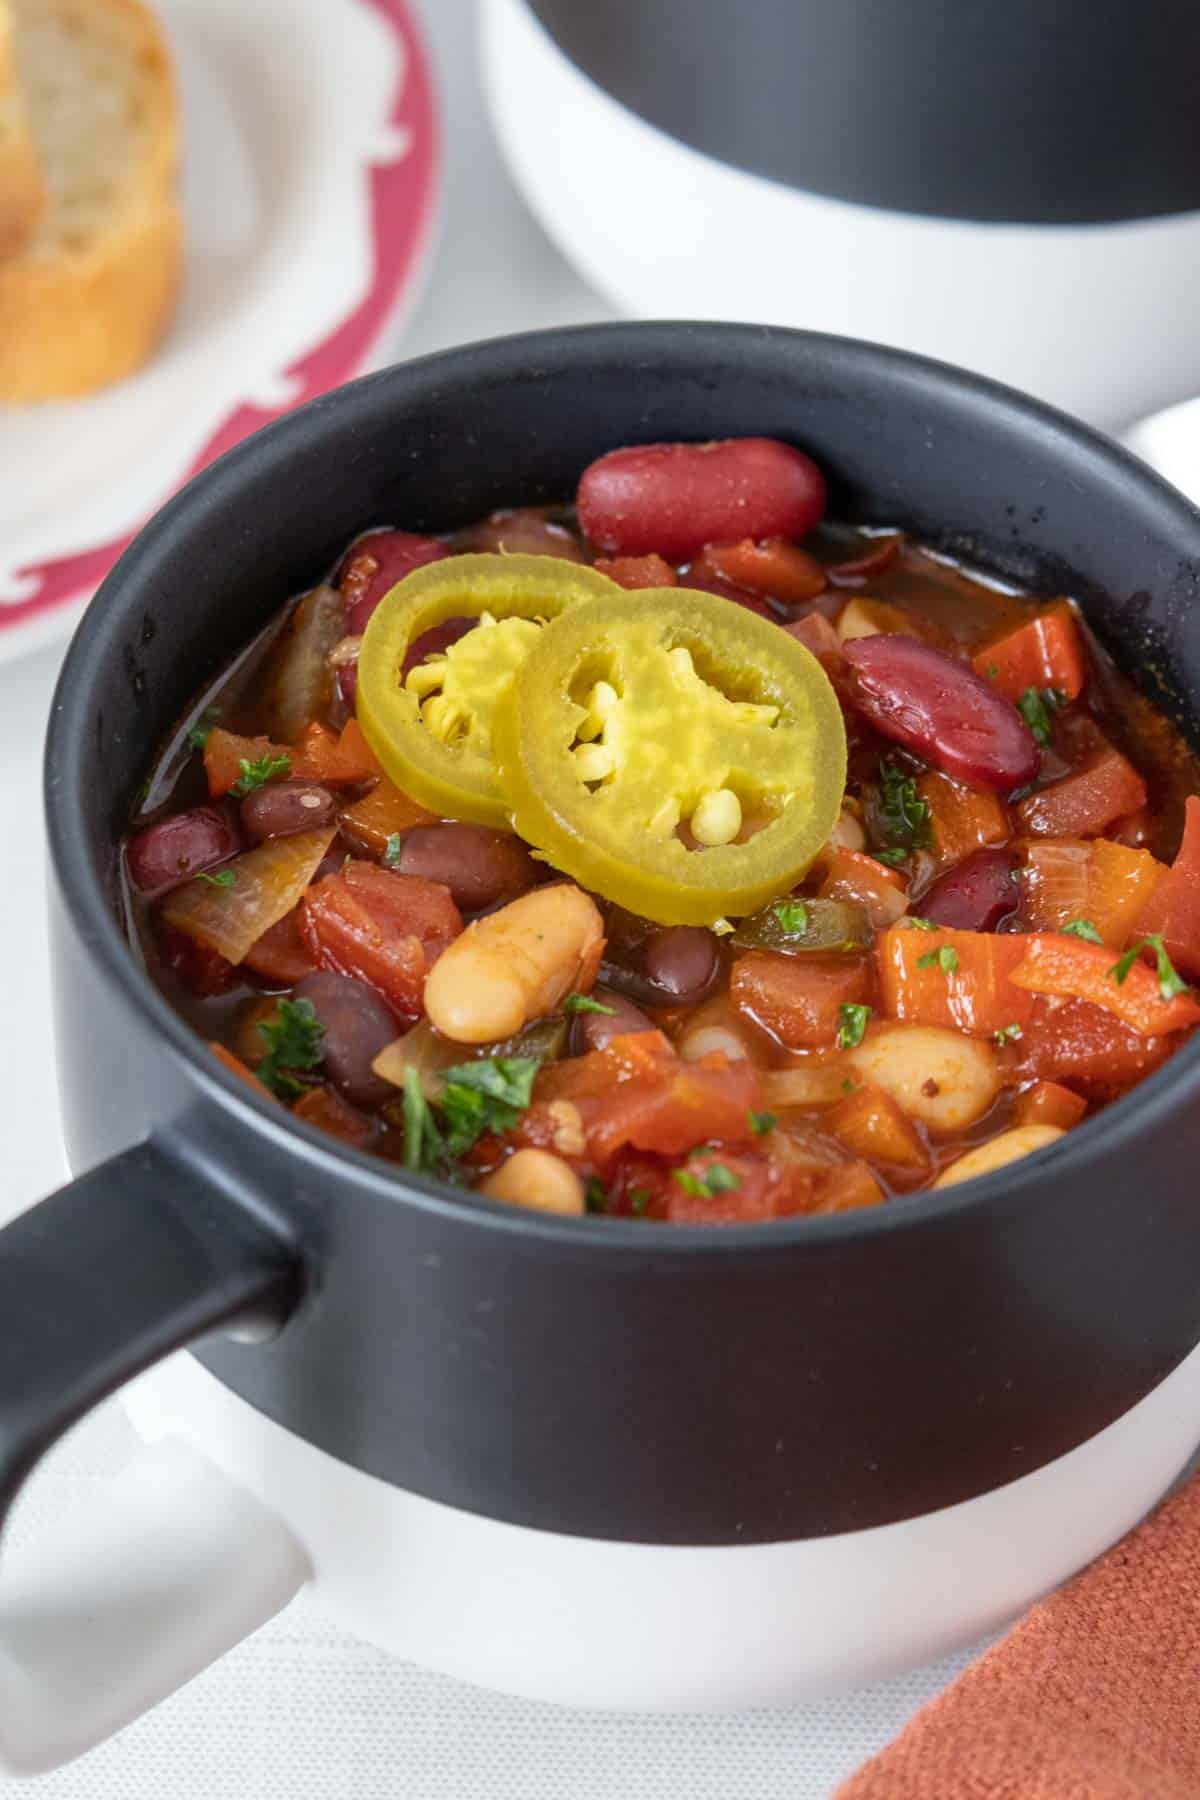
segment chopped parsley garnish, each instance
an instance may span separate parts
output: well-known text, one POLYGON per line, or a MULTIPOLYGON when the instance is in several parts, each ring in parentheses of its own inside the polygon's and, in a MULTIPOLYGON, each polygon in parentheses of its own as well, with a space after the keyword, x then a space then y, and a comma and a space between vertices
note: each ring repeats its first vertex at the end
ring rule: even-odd
POLYGON ((617 1009, 596 1000, 589 995, 574 992, 567 995, 563 1003, 563 1010, 568 1014, 596 1014, 608 1016, 617 1016, 617 1009))
POLYGON ((1134 963, 1144 951, 1150 951, 1155 957, 1157 974, 1161 995, 1165 1001, 1188 993, 1192 991, 1176 971, 1166 950, 1161 935, 1151 934, 1126 951, 1108 973, 1119 985, 1125 981, 1134 963))
POLYGON ((321 1043, 326 1028, 308 999, 292 1000, 285 998, 279 1001, 273 1018, 259 1021, 257 1029, 267 1043, 268 1053, 255 1069, 259 1079, 281 1098, 293 1098, 304 1092, 307 1084, 292 1071, 312 1071, 321 1062, 323 1054, 321 1043))
POLYGON ((839 1007, 839 1020, 836 1037, 837 1046, 842 1049, 851 1049, 861 1044, 868 1023, 872 1014, 872 1008, 866 1004, 842 1003, 839 1007))
POLYGON ((752 1109, 749 1114, 749 1119, 752 1131, 757 1135, 766 1135, 773 1130, 777 1122, 775 1114, 769 1111, 756 1111, 752 1109))
POLYGON ((875 853, 878 859, 889 862, 899 860, 912 849, 930 847, 932 842, 930 805, 917 793, 916 778, 888 760, 882 760, 879 766, 880 791, 879 816, 892 850, 875 853))
POLYGON ((450 1175, 454 1165, 485 1132, 505 1133, 515 1127, 531 1099, 532 1084, 541 1060, 533 1057, 486 1058, 442 1070, 444 1089, 437 1104, 440 1122, 426 1098, 416 1071, 410 1067, 405 1072, 403 1111, 405 1135, 404 1165, 411 1170, 450 1175))
POLYGON ((382 858, 383 867, 394 868, 399 862, 402 854, 404 841, 403 834, 396 832, 388 836, 382 858))
POLYGON ((848 1096, 855 1092, 855 1084, 853 1080, 848 1077, 842 1080, 841 1087, 842 1093, 848 1096))
POLYGON ((996 1030, 993 1035, 996 1043, 1001 1046, 1022 1038, 1023 1034, 1022 1028, 1017 1023, 1012 1023, 996 1030))
POLYGON ((513 1128, 530 1103, 532 1086, 541 1059, 530 1057, 510 1057, 478 1060, 444 1070, 445 1087, 440 1104, 446 1129, 446 1150, 453 1159, 462 1155, 486 1131, 502 1133, 513 1128))
POLYGON ((1095 944, 1102 944, 1104 940, 1094 924, 1090 920, 1080 917, 1069 919, 1061 928, 1063 934, 1070 935, 1095 944))
POLYGON ((629 1199, 631 1211, 635 1217, 643 1217, 649 1206, 652 1198, 649 1189, 636 1187, 630 1191, 629 1199))
POLYGON ((289 776, 291 769, 290 755, 282 754, 275 758, 265 755, 253 763, 244 758, 239 760, 239 777, 229 790, 233 795, 240 798, 248 795, 278 776, 289 776))
POLYGON ((776 905, 774 909, 775 916, 783 932, 789 935, 802 935, 808 930, 808 909, 802 900, 791 900, 776 905))
POLYGON ((941 929, 935 922, 921 916, 910 915, 905 924, 910 928, 928 932, 941 929))
POLYGON ((585 1182, 585 1209, 590 1214, 605 1214, 609 1207, 609 1193, 603 1182, 596 1175, 590 1175, 585 1182))
POLYGON ((1053 687, 1041 689, 1031 686, 1022 693, 1016 704, 1037 743, 1044 748, 1050 744, 1052 735, 1051 714, 1066 704, 1066 694, 1053 687))
POLYGON ((223 889, 232 888, 236 882, 236 874, 231 870, 224 870, 217 873, 201 872, 196 875, 194 879, 211 886, 223 889))
POLYGON ((924 969, 936 966, 947 976, 958 970, 959 962, 957 950, 952 945, 943 945, 917 958, 917 969, 924 969))
POLYGON ((736 1190, 740 1185, 740 1179, 721 1163, 713 1163, 699 1173, 683 1168, 673 1170, 673 1178, 688 1194, 703 1198, 712 1198, 721 1193, 736 1190))
POLYGON ((910 853, 908 849, 896 846, 874 850, 872 854, 876 860, 888 866, 895 867, 907 860, 910 853))

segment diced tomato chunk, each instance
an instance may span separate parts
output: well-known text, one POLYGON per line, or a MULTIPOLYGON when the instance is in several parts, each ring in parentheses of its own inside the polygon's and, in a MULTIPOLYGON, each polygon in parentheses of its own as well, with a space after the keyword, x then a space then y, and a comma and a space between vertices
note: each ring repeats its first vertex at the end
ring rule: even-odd
POLYGON ((316 960, 301 937, 299 929, 299 909, 298 905, 260 937, 243 958, 243 966, 267 981, 286 987, 294 985, 317 968, 316 960))
POLYGON ((1179 1043, 1179 1037, 1145 1037, 1100 1007, 1083 1000, 1038 999, 1024 1025, 1017 1051, 1016 1071, 1021 1078, 1069 1084, 1095 1100, 1113 1099, 1159 1067, 1179 1043))
POLYGON ((736 1006, 790 1048, 813 1048, 832 1043, 838 1031, 841 1005, 865 1003, 872 997, 870 961, 864 956, 847 955, 798 957, 753 950, 734 961, 729 990, 736 1006))
POLYGON ((1073 609, 1067 600, 1058 600, 1045 607, 1035 617, 981 648, 972 658, 975 671, 991 681, 1000 693, 1015 703, 1030 688, 1059 690, 1069 702, 1080 696, 1086 680, 1086 659, 1083 641, 1073 609))
POLYGON ((1021 1025, 1033 1006, 1029 994, 1012 986, 1011 972, 1023 959, 1028 940, 1018 936, 940 928, 934 932, 899 925, 880 935, 876 942, 882 1010, 889 1017, 915 1023, 955 1028, 986 1037, 1013 1024, 1021 1025))
POLYGON ((786 605, 807 603, 817 597, 826 588, 826 576, 822 565, 810 554, 784 539, 776 538, 757 541, 747 538, 736 542, 707 545, 695 560, 685 580, 690 584, 698 584, 696 578, 714 576, 756 594, 769 596, 786 605))
POLYGON ((1140 937, 1153 933, 1162 937, 1166 949, 1176 967, 1191 978, 1200 980, 1200 798, 1189 796, 1186 802, 1184 835, 1174 862, 1149 897, 1135 924, 1132 935, 1140 937))
POLYGON ((321 967, 351 975, 375 987, 401 1015, 414 1019, 420 1014, 426 973, 439 953, 462 929, 461 917, 446 887, 412 876, 401 875, 366 863, 351 862, 342 874, 327 875, 311 887, 300 904, 299 935, 321 967))
POLYGON ((595 569, 628 590, 677 586, 677 576, 671 564, 654 552, 645 555, 596 559, 595 569))
POLYGON ((646 1032, 611 1039, 603 1049, 543 1070, 534 1092, 538 1102, 569 1098, 579 1109, 590 1157, 603 1171, 626 1146, 667 1155, 683 1154, 709 1139, 734 1144, 753 1139, 752 1112, 761 1106, 761 1076, 752 1065, 713 1054, 692 1062, 682 1061, 662 1033, 646 1032))
POLYGON ((1116 977, 1118 962, 1111 949, 1064 934, 1044 933, 1019 936, 1012 941, 1023 946, 1026 954, 1010 974, 1013 984, 1030 992, 1054 997, 1084 999, 1106 1010, 1146 1038, 1187 1029, 1200 1021, 1200 1004, 1189 992, 1164 998, 1156 970, 1139 958, 1133 961, 1119 981, 1116 977))
POLYGON ((1143 778, 1123 754, 1109 744, 1094 754, 1081 769, 1031 794, 1014 808, 1020 831, 1039 837, 1088 836, 1098 835, 1119 818, 1144 806, 1148 794, 1143 778))
POLYGON ((418 826, 436 822, 436 816, 385 778, 380 779, 372 790, 344 810, 340 816, 340 824, 354 842, 380 856, 385 852, 389 840, 393 835, 402 834, 418 826))

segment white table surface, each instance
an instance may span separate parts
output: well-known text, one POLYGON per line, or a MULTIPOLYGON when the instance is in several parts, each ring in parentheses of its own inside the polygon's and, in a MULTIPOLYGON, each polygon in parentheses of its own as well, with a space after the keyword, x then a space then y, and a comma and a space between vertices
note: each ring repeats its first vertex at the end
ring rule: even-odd
MULTIPOLYGON (((276 1622, 121 1737, 32 1790, 64 1800, 393 1800, 739 1800, 804 1800, 825 1795, 944 1683, 963 1658, 862 1693, 777 1712, 699 1719, 574 1714, 485 1694, 391 1660, 328 1627, 302 1597, 276 1622)), ((571 272, 527 213, 501 167, 478 96, 470 0, 419 0, 442 86, 447 142, 447 204, 424 295, 390 347, 393 355, 411 355, 500 332, 610 317, 612 311, 571 272)), ((44 924, 40 762, 51 689, 61 657, 61 645, 0 669, 0 928, 5 968, 0 1013, 0 1210, 13 1213, 57 1186, 67 1174, 59 1140, 44 924)), ((5 1556, 18 1557, 70 1527, 71 1510, 100 1504, 102 1481, 119 1467, 133 1440, 122 1413, 111 1405, 85 1423, 40 1469, 20 1505, 5 1556)), ((0 1796, 31 1793, 27 1786, 0 1779, 0 1796)))

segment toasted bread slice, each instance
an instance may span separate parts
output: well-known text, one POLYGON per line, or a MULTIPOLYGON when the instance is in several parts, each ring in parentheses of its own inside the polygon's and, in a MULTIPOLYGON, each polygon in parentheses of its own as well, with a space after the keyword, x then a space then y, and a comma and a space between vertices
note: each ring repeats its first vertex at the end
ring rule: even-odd
POLYGON ((12 20, 8 0, 0 0, 0 258, 9 255, 27 240, 43 208, 45 196, 34 145, 16 75, 12 20))
POLYGON ((46 207, 24 249, 0 263, 0 401, 20 402, 81 395, 126 376, 147 358, 169 321, 178 282, 183 237, 176 193, 177 123, 175 94, 167 48, 153 17, 137 0, 8 0, 14 19, 17 74, 47 191, 46 207))

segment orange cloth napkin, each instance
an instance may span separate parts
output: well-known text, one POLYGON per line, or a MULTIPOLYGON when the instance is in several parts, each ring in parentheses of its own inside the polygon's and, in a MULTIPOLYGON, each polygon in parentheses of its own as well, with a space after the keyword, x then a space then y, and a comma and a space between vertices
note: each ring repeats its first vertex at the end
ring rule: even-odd
POLYGON ((916 1716, 897 1740, 841 1787, 836 1800, 1197 1800, 1200 1795, 1200 1476, 1091 1567, 1034 1609, 1013 1631, 916 1716))

